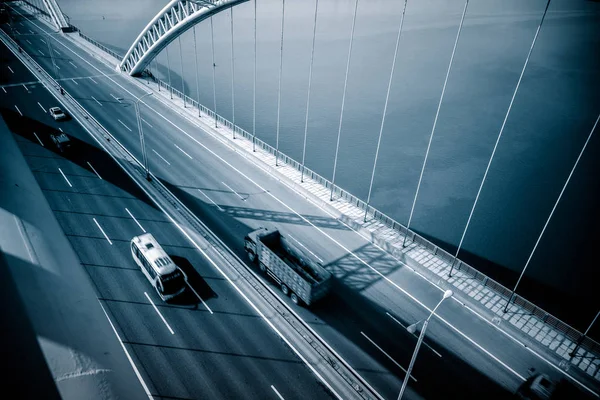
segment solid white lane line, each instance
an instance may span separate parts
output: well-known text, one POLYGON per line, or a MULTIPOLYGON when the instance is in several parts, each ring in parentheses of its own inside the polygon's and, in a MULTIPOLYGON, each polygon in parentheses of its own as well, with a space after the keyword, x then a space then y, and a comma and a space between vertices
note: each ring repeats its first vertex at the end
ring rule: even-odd
POLYGON ((145 391, 147 396, 151 399, 153 398, 150 392, 139 371, 132 359, 116 329, 114 325, 105 310, 101 302, 99 302, 105 315, 109 322, 123 349, 129 361, 133 368, 138 379, 142 385, 145 391))
POLYGON ((153 126, 143 118, 140 117, 144 123, 145 122, 149 127, 150 125, 150 128, 153 128, 153 126))
POLYGON ((189 287, 196 296, 210 313, 212 315, 213 315, 213 311, 210 308, 205 302, 202 298, 189 283, 189 282, 186 281, 187 286, 189 287))
MULTIPOLYGON (((403 371, 406 373, 407 371, 395 360, 390 356, 378 345, 371 339, 365 334, 361 331, 360 333, 372 344, 378 349, 389 359, 403 371)), ((412 375, 411 374, 410 378, 417 382, 416 378, 412 375)))
POLYGON ((101 106, 103 107, 102 103, 101 103, 93 96, 91 96, 92 99, 101 106))
POLYGON ((152 305, 153 307, 160 317, 171 333, 172 334, 174 335, 174 332, 163 316, 158 309, 146 292, 144 292, 144 293, 148 300, 152 305))
POLYGON ((23 115, 20 110, 17 106, 16 104, 15 107, 21 116, 23 116, 23 115))
POLYGON ((118 118, 118 122, 119 122, 127 129, 131 132, 133 131, 125 124, 119 119, 118 118))
POLYGON ((236 194, 242 201, 246 201, 245 200, 239 193, 234 190, 228 185, 224 182, 222 180, 222 184, 226 186, 229 190, 236 194))
POLYGON ((284 398, 277 390, 272 384, 271 386, 272 390, 273 390, 280 400, 285 400, 284 398))
POLYGON ((88 78, 96 84, 99 83, 97 82, 91 77, 88 78))
POLYGON ((45 55, 42 51, 38 49, 38 51, 42 56, 46 56, 45 55))
POLYGON ((74 79, 70 79, 77 85, 79 85, 74 79))
MULTIPOLYGON (((408 328, 405 326, 393 316, 388 312, 385 313, 393 320, 405 329, 408 328)), ((442 355, 424 341, 422 343, 435 353, 437 355, 441 358, 442 358, 442 355)), ((411 333, 414 337, 418 339, 418 335, 414 334, 416 333, 411 333)))
POLYGON ((48 113, 47 112, 44 108, 40 103, 41 102, 37 102, 37 103, 39 106, 44 112, 44 113, 48 113))
POLYGON ((192 157, 178 146, 175 144, 174 144, 177 149, 178 149, 184 154, 191 159, 193 159, 192 157))
POLYGON ((106 239, 111 245, 113 244, 102 228, 98 222, 94 217, 93 219, 97 226, 100 230, 106 239))
POLYGON ((102 178, 90 163, 91 162, 87 162, 87 163, 93 171, 98 177, 99 179, 103 180, 102 178))
POLYGON ((110 95, 110 96, 114 98, 117 102, 121 103, 122 102, 118 99, 120 98, 115 97, 111 92, 110 95))
POLYGON ((155 151, 157 150, 152 149, 153 152, 160 157, 163 161, 169 165, 171 165, 170 163, 157 152, 155 151))
POLYGON ((296 242, 302 247, 306 250, 321 263, 323 263, 323 260, 314 253, 303 244, 295 238, 290 234, 289 233, 286 235, 296 242))
POLYGON ((68 61, 73 67, 78 68, 75 64, 70 61, 68 61))
POLYGON ((24 40, 29 43, 31 45, 33 44, 27 39, 24 40))
POLYGON ((205 197, 213 204, 220 210, 218 211, 224 211, 224 209, 222 208, 216 203, 207 195, 201 190, 200 189, 196 189, 205 197))
POLYGON ((12 73, 14 74, 14 72, 11 68, 11 67, 7 65, 7 67, 11 72, 12 73))
POLYGON ((35 132, 33 132, 38 141, 42 147, 45 147, 43 143, 35 132))
POLYGON ((146 232, 146 231, 143 227, 127 208, 125 208, 126 211, 136 223, 145 234, 146 232))

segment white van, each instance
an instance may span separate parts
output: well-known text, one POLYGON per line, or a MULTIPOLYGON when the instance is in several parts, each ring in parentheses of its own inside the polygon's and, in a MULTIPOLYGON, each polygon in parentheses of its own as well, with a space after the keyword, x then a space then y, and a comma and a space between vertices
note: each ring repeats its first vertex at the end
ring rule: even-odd
POLYGON ((166 301, 184 292, 186 287, 187 277, 184 272, 177 267, 158 243, 151 233, 147 233, 142 235, 134 237, 131 241, 131 248, 132 256, 134 260, 146 277, 155 288, 162 300, 166 301))

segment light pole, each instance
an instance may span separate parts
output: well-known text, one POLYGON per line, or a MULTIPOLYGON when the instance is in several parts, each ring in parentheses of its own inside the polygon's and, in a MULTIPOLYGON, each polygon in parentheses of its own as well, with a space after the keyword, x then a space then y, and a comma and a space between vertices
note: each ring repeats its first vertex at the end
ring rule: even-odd
POLYGON ((138 129, 143 158, 143 162, 146 173, 146 180, 151 181, 150 173, 149 172, 148 161, 146 151, 141 118, 139 107, 139 102, 145 97, 153 95, 152 91, 141 96, 134 102, 130 99, 123 99, 119 98, 119 100, 125 100, 133 102, 135 110, 138 129))
POLYGON ((64 95, 64 92, 60 83, 60 79, 58 71, 58 67, 55 60, 53 52, 53 49, 50 43, 51 39, 51 37, 49 33, 48 36, 47 43, 49 54, 50 52, 51 61, 53 65, 55 71, 56 81, 59 87, 59 91, 64 95))
POLYGON ((572 352, 568 353, 572 359, 577 353, 578 348, 582 345, 581 344, 588 334, 588 333, 600 315, 600 311, 598 311, 598 312, 584 333, 578 340, 576 343, 576 347, 574 348, 572 352))
MULTIPOLYGON (((424 322, 423 327, 421 331, 407 371, 406 376, 403 382, 400 392, 398 396, 398 400, 402 398, 405 390, 418 353, 420 347, 423 341, 425 334, 429 321, 443 301, 453 295, 453 292, 450 290, 445 290, 443 297, 431 312, 430 314, 424 322)), ((419 321, 411 325, 406 328, 410 333, 415 333, 417 325, 421 322, 419 321)))

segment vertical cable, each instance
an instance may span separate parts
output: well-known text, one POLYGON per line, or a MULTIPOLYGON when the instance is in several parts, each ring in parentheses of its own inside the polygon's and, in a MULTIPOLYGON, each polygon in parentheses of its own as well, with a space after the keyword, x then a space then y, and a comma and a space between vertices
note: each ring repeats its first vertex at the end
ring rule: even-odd
POLYGON ((303 146, 302 160, 301 169, 301 182, 303 182, 303 176, 305 164, 306 146, 307 142, 308 120, 309 112, 310 96, 312 77, 312 72, 314 56, 314 52, 316 35, 317 20, 318 10, 318 0, 315 0, 315 10, 313 30, 313 34, 311 56, 309 71, 308 85, 307 94, 307 101, 305 121, 305 126, 303 146))
POLYGON ((335 179, 336 171, 340 140, 344 109, 347 86, 347 82, 349 73, 349 69, 351 58, 352 48, 356 17, 357 12, 358 0, 356 0, 355 5, 352 25, 348 56, 345 77, 343 94, 342 98, 342 102, 338 132, 333 172, 332 180, 330 197, 330 201, 334 200, 333 199, 333 194, 335 183, 335 179))
POLYGON ((384 125, 386 115, 390 92, 394 74, 395 66, 403 25, 407 3, 408 0, 405 0, 398 32, 394 55, 389 79, 386 97, 385 102, 380 129, 377 145, 374 163, 368 194, 363 221, 366 222, 367 214, 371 196, 375 173, 380 147, 384 125))
POLYGON ((213 92, 214 104, 215 128, 218 128, 217 119, 217 110, 216 91, 215 70, 216 66, 215 61, 214 40, 213 20, 212 16, 210 17, 211 33, 212 57, 213 71, 213 92))
POLYGON ((255 0, 254 3, 254 68, 253 91, 253 141, 252 139, 253 147, 253 152, 255 152, 256 126, 256 87, 257 65, 257 57, 256 59, 257 53, 257 22, 256 24, 257 16, 257 0, 255 0))
POLYGON ((421 184, 424 171, 428 158, 428 156, 438 119, 441 106, 444 96, 448 80, 460 35, 463 25, 466 12, 468 6, 469 0, 466 0, 464 8, 458 30, 453 49, 442 90, 435 117, 426 152, 417 187, 413 201, 409 218, 406 229, 406 233, 402 245, 404 248, 410 226, 421 184))
POLYGON ((185 85, 183 67, 182 47, 181 44, 181 36, 182 35, 178 36, 179 49, 180 57, 181 68, 181 72, 182 92, 181 90, 183 102, 184 108, 186 108, 185 91, 185 85))
POLYGON ((232 125, 233 139, 235 139, 235 127, 236 129, 235 120, 235 81, 234 76, 235 78, 234 69, 234 37, 233 14, 233 6, 230 10, 231 42, 231 63, 232 85, 232 125))
POLYGON ((500 140, 504 131, 505 126, 513 105, 514 100, 518 91, 527 66, 534 47, 540 30, 543 23, 551 0, 547 0, 547 4, 533 39, 514 91, 502 124, 498 135, 485 171, 473 204, 467 221, 453 259, 449 273, 450 277, 460 251, 469 226, 481 192, 487 177, 491 164, 493 160, 500 140))
POLYGON ((541 232, 531 252, 510 296, 508 301, 503 312, 507 312, 509 306, 514 296, 520 282, 529 264, 546 229, 569 182, 590 140, 597 126, 600 119, 600 114, 599 114, 593 127, 589 134, 579 155, 555 203, 546 222, 545 223, 541 232))
POLYGON ((200 113, 201 107, 200 102, 199 81, 198 63, 197 52, 197 44, 195 26, 193 27, 194 45, 195 61, 196 83, 197 94, 198 110, 198 117, 201 117, 201 111, 200 113))
POLYGON ((167 67, 168 73, 168 78, 170 94, 170 98, 173 99, 173 90, 171 83, 170 64, 169 58, 168 45, 167 45, 165 49, 166 49, 167 62, 168 68, 167 67))
POLYGON ((278 97, 277 118, 276 141, 276 167, 278 164, 279 144, 280 122, 280 114, 281 92, 282 66, 283 60, 283 54, 284 32, 285 5, 285 0, 282 0, 282 11, 281 32, 280 55, 279 81, 278 86, 278 97))

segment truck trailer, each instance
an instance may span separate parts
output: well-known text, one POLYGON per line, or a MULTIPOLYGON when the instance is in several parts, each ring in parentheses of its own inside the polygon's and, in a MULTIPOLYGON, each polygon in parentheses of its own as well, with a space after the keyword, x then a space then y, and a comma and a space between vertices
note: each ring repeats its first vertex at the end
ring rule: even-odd
POLYGON ((289 295, 294 304, 304 304, 308 306, 326 295, 331 288, 332 276, 321 264, 313 260, 288 240, 277 229, 260 228, 248 234, 245 238, 245 249, 251 262, 258 262, 260 270, 269 276, 278 284, 285 295, 289 295))

